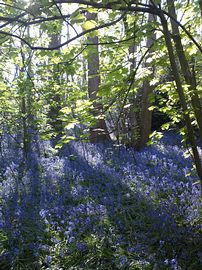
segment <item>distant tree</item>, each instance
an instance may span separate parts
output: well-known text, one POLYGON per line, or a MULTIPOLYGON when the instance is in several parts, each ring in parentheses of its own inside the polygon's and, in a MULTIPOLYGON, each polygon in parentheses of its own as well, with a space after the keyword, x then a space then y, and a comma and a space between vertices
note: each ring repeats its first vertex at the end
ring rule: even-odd
MULTIPOLYGON (((88 37, 87 40, 89 44, 88 47, 88 57, 87 55, 88 63, 88 92, 90 100, 93 102, 93 108, 91 112, 94 117, 94 119, 96 123, 91 126, 90 131, 90 136, 89 138, 91 142, 102 142, 109 141, 110 137, 108 133, 107 126, 105 121, 105 117, 103 111, 102 101, 98 98, 97 94, 99 90, 100 82, 100 74, 99 68, 100 70, 99 57, 99 50, 98 48, 99 40, 97 35, 93 35, 92 37, 88 37)), ((96 22, 97 20, 97 13, 93 13, 87 12, 86 15, 87 20, 92 22, 92 21, 96 22)))
MULTIPOLYGON (((62 94, 60 91, 60 80, 61 76, 59 68, 57 64, 53 66, 52 70, 50 70, 49 78, 50 80, 50 87, 53 89, 50 89, 49 94, 49 101, 50 107, 48 113, 48 121, 56 135, 61 135, 63 128, 62 121, 60 118, 60 111, 62 107, 62 94)), ((50 48, 59 46, 61 43, 61 38, 60 34, 54 34, 50 36, 50 45, 49 43, 50 48)))
MULTIPOLYGON (((145 59, 146 61, 145 66, 148 70, 149 68, 150 73, 143 83, 142 86, 138 92, 140 105, 139 103, 140 108, 139 113, 139 133, 138 138, 135 144, 137 148, 141 148, 146 145, 146 144, 149 140, 149 136, 151 132, 152 116, 152 111, 148 108, 150 108, 152 104, 151 105, 150 97, 153 92, 155 86, 151 84, 152 78, 154 77, 155 73, 155 67, 147 63, 147 59, 152 56, 153 48, 152 50, 153 42, 154 44, 156 37, 155 32, 156 31, 152 30, 151 35, 147 37, 146 43, 146 47, 149 51, 149 52, 145 59)), ((150 23, 155 20, 155 16, 153 14, 149 14, 148 19, 148 23, 150 23)))
MULTIPOLYGON (((130 74, 134 74, 131 78, 131 89, 134 88, 133 92, 128 94, 128 105, 126 109, 123 109, 123 117, 120 119, 122 127, 122 131, 125 135, 122 142, 137 149, 139 149, 146 145, 149 140, 149 136, 151 132, 152 112, 149 108, 151 106, 150 99, 150 95, 152 94, 154 87, 150 83, 154 75, 154 67, 147 63, 147 59, 152 58, 152 48, 154 41, 155 43, 156 36, 152 28, 151 33, 146 39, 146 48, 148 52, 141 66, 149 71, 150 74, 145 76, 140 85, 137 86, 135 83, 135 76, 134 71, 137 67, 138 63, 137 57, 138 59, 137 47, 142 45, 137 43, 135 33, 140 26, 138 25, 138 14, 136 14, 134 19, 132 29, 128 24, 126 18, 124 20, 124 26, 126 34, 125 34, 128 38, 132 32, 134 36, 133 40, 133 44, 129 45, 129 49, 128 50, 129 54, 130 74), (138 90, 134 89, 138 87, 138 90)), ((149 25, 155 20, 155 16, 153 14, 149 14, 147 19, 149 25)), ((143 20, 141 17, 139 21, 143 20)))
MULTIPOLYGON (((28 156, 27 156, 31 149, 31 144, 34 136, 33 136, 35 131, 34 114, 34 110, 33 85, 31 79, 32 69, 31 65, 32 61, 32 53, 30 50, 26 50, 23 43, 21 42, 22 48, 21 46, 20 52, 21 60, 20 58, 21 63, 21 67, 19 69, 16 65, 18 75, 17 79, 18 91, 20 99, 19 114, 19 121, 21 124, 21 129, 17 131, 22 134, 22 145, 23 153, 26 160, 28 156)), ((30 36, 29 26, 26 34, 29 38, 30 36)))

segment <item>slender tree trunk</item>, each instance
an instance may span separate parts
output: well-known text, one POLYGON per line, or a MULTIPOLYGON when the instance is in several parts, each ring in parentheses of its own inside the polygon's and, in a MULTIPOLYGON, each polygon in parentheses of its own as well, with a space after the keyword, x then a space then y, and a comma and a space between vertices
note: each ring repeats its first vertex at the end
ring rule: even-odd
POLYGON ((176 88, 179 96, 180 102, 182 109, 185 122, 187 130, 187 133, 190 145, 192 149, 194 161, 196 168, 196 170, 200 179, 201 183, 201 188, 202 186, 202 166, 195 139, 191 123, 191 120, 188 112, 188 108, 186 102, 186 100, 179 72, 177 64, 175 60, 174 50, 173 47, 170 33, 168 29, 168 25, 163 13, 161 13, 160 16, 161 22, 163 29, 165 41, 168 52, 170 62, 174 78, 176 84, 176 88))
MULTIPOLYGON (((136 92, 134 90, 134 93, 129 94, 128 97, 128 101, 130 105, 130 107, 125 109, 124 107, 123 110, 122 116, 119 121, 121 132, 122 143, 128 146, 135 147, 137 140, 138 142, 139 134, 139 111, 136 109, 140 107, 140 103, 136 92)), ((129 59, 130 71, 131 75, 136 66, 136 59, 137 45, 135 41, 135 34, 134 35, 133 44, 129 45, 128 51, 129 55, 129 59)), ((123 19, 126 38, 130 37, 130 29, 127 22, 127 16, 123 19)), ((133 23, 133 27, 134 33, 135 31, 137 26, 136 18, 133 23)))
MULTIPOLYGON (((177 54, 180 64, 182 72, 183 75, 186 83, 190 86, 191 94, 191 102, 194 112, 199 129, 200 138, 202 139, 202 108, 199 96, 196 87, 196 80, 195 76, 191 70, 187 59, 185 55, 184 49, 182 43, 178 25, 175 21, 171 19, 172 33, 173 39, 174 41, 177 54)), ((174 2, 173 0, 167 0, 168 8, 170 16, 171 14, 174 18, 178 19, 177 18, 174 2)))
MULTIPOLYGON (((49 122, 54 132, 56 132, 56 135, 60 135, 62 131, 63 127, 62 122, 59 118, 59 115, 61 107, 61 93, 57 92, 55 94, 54 89, 52 89, 51 92, 51 103, 50 108, 48 114, 49 122)), ((51 75, 50 80, 54 81, 53 82, 53 84, 58 83, 56 84, 60 84, 60 77, 58 69, 56 65, 53 69, 54 70, 50 72, 51 75)), ((51 40, 49 44, 50 49, 52 47, 54 47, 60 45, 61 41, 61 39, 60 35, 56 34, 57 35, 51 35, 51 40)))
MULTIPOLYGON (((29 131, 28 114, 28 110, 30 110, 30 108, 28 108, 28 98, 29 98, 27 86, 24 82, 19 88, 20 93, 21 97, 21 102, 20 109, 22 117, 22 131, 23 135, 22 136, 23 146, 23 150, 24 158, 27 159, 27 156, 30 149, 30 136, 29 131)), ((22 51, 21 54, 21 56, 23 65, 21 69, 20 67, 20 72, 22 75, 22 80, 26 80, 26 74, 25 76, 26 69, 25 64, 25 55, 22 51)))
MULTIPOLYGON (((155 87, 150 85, 149 78, 146 78, 141 87, 136 94, 136 96, 133 100, 129 115, 130 120, 131 137, 130 145, 137 149, 139 149, 146 145, 149 139, 149 136, 151 132, 152 112, 148 109, 151 105, 149 99, 150 94, 153 92, 154 88, 155 87)), ((156 38, 155 34, 152 34, 152 36, 147 38, 146 47, 148 48, 152 47, 153 44, 156 38)), ((134 53, 136 50, 136 46, 135 44, 129 48, 129 53, 134 53)), ((151 14, 149 14, 148 19, 148 23, 152 22, 155 18, 155 16, 151 14)), ((135 59, 131 59, 131 69, 135 69, 135 59)), ((151 67, 152 75, 154 75, 154 67, 151 67)), ((147 57, 151 57, 151 53, 150 52, 147 57)), ((145 64, 145 67, 149 68, 148 64, 145 64)), ((126 28, 127 24, 125 27, 126 28)))
MULTIPOLYGON (((22 73, 23 79, 25 81, 24 85, 20 89, 22 97, 21 104, 22 119, 23 133, 23 148, 25 159, 27 159, 28 155, 31 151, 32 143, 34 136, 34 130, 36 130, 36 127, 34 122, 33 105, 33 95, 32 91, 33 89, 33 85, 31 81, 32 79, 32 69, 31 64, 32 54, 31 50, 30 52, 26 54, 22 51, 21 52, 21 56, 23 65, 20 71, 22 73)), ((28 26, 27 31, 27 36, 30 37, 30 29, 28 26)))
MULTIPOLYGON (((99 88, 100 83, 99 66, 99 56, 98 43, 99 41, 98 36, 88 37, 88 42, 91 44, 96 44, 94 45, 89 45, 88 64, 88 92, 90 100, 93 101, 93 107, 92 114, 96 119, 96 123, 90 130, 90 134, 89 138, 91 142, 102 142, 109 141, 110 137, 108 133, 106 124, 105 120, 103 116, 103 107, 101 103, 98 99, 97 95, 99 88)), ((87 20, 97 20, 97 13, 91 13, 87 12, 86 16, 87 20)))
POLYGON ((141 147, 145 146, 149 139, 149 136, 151 132, 152 115, 152 111, 148 110, 151 105, 149 98, 150 94, 153 92, 154 88, 153 85, 152 87, 147 79, 143 84, 142 89, 141 107, 140 118, 140 136, 138 148, 143 148, 141 147))
POLYGON ((24 155, 26 158, 29 151, 29 137, 27 121, 27 112, 26 103, 26 99, 23 95, 21 102, 21 111, 22 115, 23 129, 23 149, 24 155))
MULTIPOLYGON (((140 135, 139 146, 140 148, 144 146, 145 146, 149 139, 149 136, 151 132, 152 115, 152 111, 148 110, 151 105, 149 98, 152 93, 154 89, 154 85, 150 85, 151 74, 150 77, 144 81, 142 88, 141 102, 140 121, 140 135)), ((156 39, 156 36, 154 32, 150 37, 147 38, 146 48, 151 48, 152 46, 156 39)), ((156 19, 156 18, 153 14, 149 14, 148 20, 148 24, 149 23, 156 19)), ((151 71, 152 77, 154 76, 154 66, 150 67, 151 71)), ((153 50, 151 49, 150 52, 147 57, 150 57, 153 50)), ((145 66, 148 68, 148 64, 146 62, 145 66)))
POLYGON ((197 1, 199 2, 199 5, 201 13, 201 18, 202 16, 202 0, 197 1))

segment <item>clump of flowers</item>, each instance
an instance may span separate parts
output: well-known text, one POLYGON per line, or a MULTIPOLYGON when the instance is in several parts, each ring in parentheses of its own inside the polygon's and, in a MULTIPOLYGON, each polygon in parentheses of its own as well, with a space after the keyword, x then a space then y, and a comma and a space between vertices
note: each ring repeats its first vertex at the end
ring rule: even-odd
POLYGON ((197 177, 190 158, 185 157, 185 151, 179 142, 175 145, 174 137, 167 135, 161 140, 137 152, 132 149, 110 145, 95 145, 87 143, 73 142, 63 147, 60 153, 54 150, 49 142, 35 142, 32 151, 24 161, 22 154, 12 141, 8 145, 6 137, 4 144, 4 159, 0 171, 1 182, 0 187, 0 269, 7 269, 74 269, 154 269, 200 269, 202 257, 201 249, 200 212, 201 203, 199 186, 197 182, 197 177))

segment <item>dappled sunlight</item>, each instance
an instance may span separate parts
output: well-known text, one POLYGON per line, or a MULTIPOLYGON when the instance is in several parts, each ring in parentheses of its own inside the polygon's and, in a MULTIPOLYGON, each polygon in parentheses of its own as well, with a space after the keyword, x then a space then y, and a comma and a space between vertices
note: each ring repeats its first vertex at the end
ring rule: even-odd
POLYGON ((135 1, 101 0, 97 1, 81 0, 0 0, 0 42, 1 46, 0 65, 0 270, 180 270, 202 270, 202 215, 202 115, 201 84, 202 48, 199 30, 202 16, 202 1, 135 1))

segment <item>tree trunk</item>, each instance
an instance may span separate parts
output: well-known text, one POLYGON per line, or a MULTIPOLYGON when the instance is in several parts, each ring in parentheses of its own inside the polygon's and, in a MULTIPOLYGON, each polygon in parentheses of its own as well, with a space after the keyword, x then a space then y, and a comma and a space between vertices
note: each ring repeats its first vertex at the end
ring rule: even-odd
POLYGON ((199 0, 199 5, 201 13, 201 18, 202 16, 202 0, 199 0))
MULTIPOLYGON (((130 145, 137 149, 139 149, 146 145, 149 139, 149 136, 151 132, 152 112, 148 109, 151 105, 149 99, 150 94, 154 91, 154 87, 150 85, 149 80, 149 78, 146 78, 141 87, 136 95, 137 95, 134 99, 134 103, 131 107, 130 114, 131 128, 131 132, 132 132, 130 145)), ((150 48, 154 42, 156 38, 155 34, 151 35, 153 36, 147 38, 146 47, 150 48)), ((148 23, 152 22, 155 18, 155 16, 151 14, 149 14, 148 19, 148 23)), ((134 46, 129 48, 129 52, 133 52, 136 50, 135 45, 132 45, 134 46)), ((131 65, 132 70, 133 69, 135 68, 135 63, 134 58, 131 65)), ((154 67, 151 67, 152 71, 152 74, 154 74, 154 67)), ((147 57, 151 57, 151 53, 150 52, 147 57)), ((149 68, 148 64, 145 64, 145 67, 149 68)))
MULTIPOLYGON (((126 145, 131 147, 135 147, 137 142, 139 138, 139 124, 140 110, 137 110, 137 108, 141 109, 140 108, 139 96, 135 92, 131 94, 129 94, 127 98, 130 105, 129 108, 121 108, 123 111, 122 116, 120 120, 120 125, 122 133, 121 136, 122 140, 121 142, 126 145)), ((130 47, 128 49, 129 57, 130 73, 132 74, 136 66, 136 64, 137 58, 136 60, 137 45, 135 42, 135 35, 134 37, 133 44, 128 46, 130 47)), ((123 18, 124 25, 126 38, 130 37, 130 29, 127 22, 127 17, 123 18)), ((134 32, 137 26, 136 19, 135 19, 133 23, 134 32)))
MULTIPOLYGON (((141 99, 140 124, 140 133, 139 148, 145 146, 149 139, 149 136, 151 132, 152 115, 152 111, 148 109, 151 105, 149 98, 152 93, 154 89, 154 85, 150 85, 150 80, 151 76, 150 74, 149 78, 144 81, 141 91, 141 99)), ((152 46, 156 39, 156 36, 154 32, 152 36, 147 38, 146 48, 151 48, 152 46)), ((157 18, 153 14, 149 14, 148 20, 148 24, 157 18)), ((150 67, 152 75, 153 78, 154 74, 154 66, 150 67)), ((147 57, 150 57, 152 52, 152 48, 150 52, 147 57)), ((146 62, 145 67, 148 67, 148 64, 146 62)))
POLYGON ((147 79, 143 84, 142 89, 141 105, 140 120, 140 136, 139 143, 138 147, 141 148, 144 146, 145 146, 149 139, 149 136, 151 132, 152 115, 152 111, 148 110, 151 105, 149 98, 150 94, 153 92, 154 88, 153 85, 152 87, 147 79))
POLYGON ((175 60, 174 50, 173 47, 170 33, 168 29, 168 25, 163 13, 161 13, 160 16, 161 21, 163 29, 165 41, 168 53, 171 66, 174 78, 176 84, 176 88, 178 93, 180 102, 182 109, 185 122, 187 130, 187 133, 190 145, 192 149, 194 161, 199 178, 201 183, 201 188, 202 186, 202 167, 201 162, 196 143, 191 123, 191 120, 188 112, 188 108, 186 102, 185 96, 180 77, 180 75, 177 64, 175 60))
POLYGON ((25 64, 26 66, 25 57, 26 57, 24 53, 22 51, 21 54, 22 62, 23 66, 20 68, 20 72, 22 75, 22 80, 24 80, 26 82, 20 86, 19 89, 21 98, 20 109, 22 117, 22 130, 23 136, 22 134, 23 150, 23 154, 25 159, 27 159, 28 153, 30 150, 30 145, 31 139, 30 137, 31 135, 29 131, 29 123, 30 125, 29 118, 29 113, 31 110, 30 93, 29 84, 27 87, 27 83, 26 81, 27 77, 26 73, 26 69, 25 64))
MULTIPOLYGON (((91 127, 90 130, 90 134, 89 138, 91 142, 96 143, 102 143, 110 140, 110 137, 107 130, 107 126, 105 120, 103 116, 103 107, 101 103, 98 99, 97 95, 99 88, 100 82, 99 67, 99 63, 98 36, 94 36, 92 37, 88 37, 88 43, 92 44, 96 44, 94 45, 89 45, 88 64, 88 92, 90 100, 93 101, 93 107, 92 114, 95 118, 96 120, 96 124, 91 127)), ((97 13, 91 13, 87 12, 86 16, 87 20, 97 20, 97 13)))
MULTIPOLYGON (((182 72, 183 75, 186 83, 190 86, 191 94, 191 102, 196 119, 199 128, 199 132, 201 140, 202 140, 202 108, 199 96, 196 87, 196 80, 195 76, 191 70, 187 59, 185 55, 184 49, 182 43, 178 25, 175 21, 171 19, 172 32, 176 50, 177 54, 180 64, 182 72)), ((174 2, 173 0, 167 0, 168 8, 170 16, 171 14, 176 20, 177 18, 174 2)))
MULTIPOLYGON (((55 90, 51 90, 50 95, 51 102, 50 107, 48 114, 49 122, 53 130, 56 134, 56 135, 60 135, 62 131, 63 127, 62 122, 59 118, 59 115, 61 107, 61 94, 57 92, 56 93, 52 92, 55 90)), ((60 84, 59 71, 57 68, 57 66, 56 65, 53 69, 53 71, 49 71, 51 75, 50 80, 52 80, 54 85, 54 83, 60 84)), ((49 47, 55 47, 61 44, 61 39, 60 35, 56 34, 57 35, 51 35, 51 40, 49 44, 49 47)))

